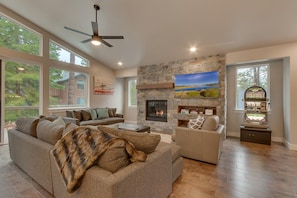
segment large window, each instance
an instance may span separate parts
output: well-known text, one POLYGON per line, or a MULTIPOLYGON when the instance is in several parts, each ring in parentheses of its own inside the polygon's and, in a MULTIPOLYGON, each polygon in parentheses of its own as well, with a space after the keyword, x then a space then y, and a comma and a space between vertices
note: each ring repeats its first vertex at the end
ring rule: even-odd
POLYGON ((50 41, 49 46, 50 47, 49 52, 50 58, 56 60, 63 62, 70 63, 81 66, 85 67, 89 66, 89 61, 86 59, 80 56, 65 48, 53 41, 50 41))
POLYGON ((261 65, 256 65, 238 66, 236 69, 236 109, 238 110, 242 110, 244 109, 244 105, 243 101, 244 97, 244 93, 247 88, 251 86, 256 85, 263 87, 266 91, 268 99, 270 94, 269 79, 269 64, 259 64, 261 65))
POLYGON ((27 64, 17 63, 19 62, 8 61, 5 65, 5 107, 4 105, 5 111, 5 126, 15 122, 17 118, 22 117, 36 117, 40 114, 39 109, 40 91, 39 93, 40 87, 40 70, 39 66, 27 64))
POLYGON ((26 27, 0 14, 0 47, 4 47, 10 49, 26 53, 36 55, 41 55, 41 49, 40 45, 41 41, 41 35, 26 27))
POLYGON ((49 79, 50 83, 49 94, 50 108, 71 107, 84 107, 88 105, 87 103, 89 94, 88 93, 89 89, 88 88, 89 77, 87 74, 83 73, 62 70, 55 68, 50 68, 50 74, 49 79))
POLYGON ((134 107, 137 106, 137 91, 136 87, 137 81, 136 79, 132 79, 128 81, 128 106, 134 107))

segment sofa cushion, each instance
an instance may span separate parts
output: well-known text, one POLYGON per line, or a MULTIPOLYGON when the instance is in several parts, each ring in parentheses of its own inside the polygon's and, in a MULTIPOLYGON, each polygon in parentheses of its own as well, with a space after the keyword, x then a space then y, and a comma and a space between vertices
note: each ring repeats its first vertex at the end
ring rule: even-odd
POLYGON ((63 131, 62 136, 69 132, 70 131, 72 131, 74 129, 79 127, 79 126, 73 123, 67 123, 64 128, 63 131))
POLYGON ((108 110, 109 109, 103 108, 98 108, 96 109, 97 113, 98 119, 107 118, 109 117, 108 110))
POLYGON ((108 108, 107 106, 109 117, 115 117, 116 115, 116 108, 108 108))
POLYGON ((207 118, 203 124, 201 129, 204 130, 215 131, 217 128, 219 124, 219 117, 216 115, 212 116, 211 116, 207 118))
MULTIPOLYGON (((51 122, 55 123, 54 124, 65 126, 66 123, 65 122, 62 117, 59 117, 51 122)), ((49 119, 49 121, 50 121, 50 120, 49 119)))
POLYGON ((113 173, 124 167, 125 167, 130 164, 129 156, 126 151, 125 145, 126 145, 124 141, 119 141, 111 145, 98 159, 98 163, 97 161, 98 166, 107 170, 108 170, 113 173))
POLYGON ((62 134, 64 127, 63 125, 56 124, 47 120, 42 120, 38 123, 37 128, 37 138, 42 140, 53 145, 62 137, 62 134))
POLYGON ((36 128, 39 121, 39 119, 37 118, 21 118, 16 120, 16 129, 22 132, 32 136, 34 137, 38 137, 37 136, 36 128))
POLYGON ((82 114, 80 110, 76 111, 75 109, 73 112, 73 117, 79 120, 80 121, 82 121, 82 114))
POLYGON ((110 133, 117 136, 125 139, 132 143, 136 148, 136 149, 144 152, 147 154, 154 152, 159 143, 161 139, 161 137, 159 134, 143 133, 138 133, 136 132, 119 129, 106 127, 102 126, 98 126, 98 129, 108 133, 110 133))
POLYGON ((74 117, 73 113, 73 110, 66 110, 66 117, 74 118, 72 117, 74 117))
POLYGON ((91 115, 89 110, 81 110, 82 118, 82 120, 87 121, 87 120, 91 120, 91 115))
POLYGON ((92 120, 96 120, 97 118, 97 113, 95 109, 89 109, 89 110, 91 117, 92 120))

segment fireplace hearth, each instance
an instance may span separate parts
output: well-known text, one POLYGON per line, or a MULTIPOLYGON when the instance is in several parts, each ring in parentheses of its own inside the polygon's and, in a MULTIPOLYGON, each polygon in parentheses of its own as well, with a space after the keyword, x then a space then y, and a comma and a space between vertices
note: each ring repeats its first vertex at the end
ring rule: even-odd
POLYGON ((146 120, 154 121, 167 122, 167 100, 147 100, 146 103, 146 120))

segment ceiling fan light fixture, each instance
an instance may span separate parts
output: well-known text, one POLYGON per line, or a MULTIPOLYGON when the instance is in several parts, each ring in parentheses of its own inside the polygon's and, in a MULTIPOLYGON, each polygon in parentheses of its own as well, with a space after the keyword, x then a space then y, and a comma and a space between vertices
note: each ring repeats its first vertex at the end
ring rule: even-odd
POLYGON ((94 39, 94 37, 91 42, 93 45, 97 46, 101 45, 101 43, 98 39, 94 39))

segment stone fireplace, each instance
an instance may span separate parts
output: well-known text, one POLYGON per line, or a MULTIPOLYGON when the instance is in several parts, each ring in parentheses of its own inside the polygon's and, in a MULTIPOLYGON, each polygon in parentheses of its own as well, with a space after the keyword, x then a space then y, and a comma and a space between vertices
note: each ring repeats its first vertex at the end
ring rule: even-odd
POLYGON ((167 122, 167 100, 146 100, 146 120, 155 121, 163 122, 167 122))
POLYGON ((138 67, 137 76, 138 76, 137 81, 138 86, 137 91, 137 123, 140 124, 150 126, 152 131, 169 134, 173 133, 178 125, 178 121, 182 119, 178 109, 179 106, 197 106, 216 107, 216 113, 220 118, 220 123, 225 125, 225 119, 226 115, 225 108, 225 55, 216 55, 212 56, 187 60, 174 61, 166 63, 138 67), (185 99, 175 98, 174 81, 175 74, 185 74, 201 72, 207 72, 210 71, 219 71, 219 97, 215 99, 209 99, 205 98, 201 99, 185 99), (159 109, 159 106, 153 107, 147 101, 167 101, 167 108, 166 113, 163 109, 159 109), (167 118, 167 121, 160 121, 159 118, 166 114, 167 118), (148 120, 147 117, 151 117, 148 120))

